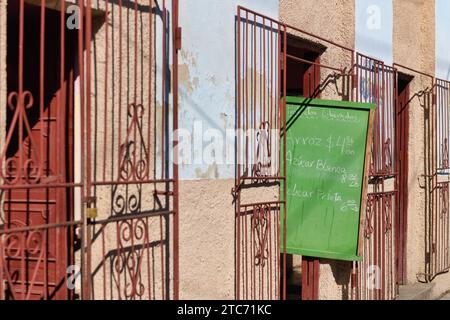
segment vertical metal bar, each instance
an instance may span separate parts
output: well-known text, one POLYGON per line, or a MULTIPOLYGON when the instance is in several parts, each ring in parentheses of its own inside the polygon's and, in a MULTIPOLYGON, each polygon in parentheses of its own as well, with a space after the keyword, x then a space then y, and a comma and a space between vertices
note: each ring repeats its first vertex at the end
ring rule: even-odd
POLYGON ((241 168, 240 164, 241 144, 240 129, 241 131, 241 54, 240 50, 241 46, 241 10, 238 6, 237 15, 237 38, 237 45, 236 43, 237 51, 236 55, 237 61, 237 124, 238 134, 236 139, 237 145, 237 157, 236 162, 237 170, 237 174, 235 186, 235 192, 237 193, 235 218, 236 220, 235 224, 237 240, 236 241, 235 275, 235 291, 236 299, 240 301, 240 249, 240 238, 241 234, 240 223, 240 189, 239 191, 240 185, 241 168))
POLYGON ((274 210, 271 208, 269 208, 268 227, 269 236, 268 240, 269 244, 269 258, 268 256, 269 262, 269 273, 268 271, 269 277, 269 284, 268 288, 269 290, 268 299, 273 300, 273 276, 272 271, 273 265, 273 261, 272 240, 272 222, 271 217, 272 217, 274 213, 272 211, 274 210))
POLYGON ((266 121, 266 94, 267 86, 266 63, 266 21, 264 17, 263 18, 262 22, 263 44, 263 61, 261 65, 261 68, 262 72, 261 72, 263 96, 262 99, 263 102, 261 106, 262 106, 262 119, 261 123, 265 123, 266 121))
POLYGON ((162 296, 161 294, 161 299, 164 300, 166 299, 165 292, 165 269, 164 260, 165 262, 164 254, 164 250, 165 250, 164 246, 163 227, 163 216, 160 216, 160 248, 161 252, 160 256, 161 260, 161 290, 162 296))
POLYGON ((255 247, 256 243, 255 234, 254 232, 255 228, 254 224, 255 222, 253 217, 255 208, 253 207, 252 206, 252 211, 250 217, 250 252, 251 274, 251 298, 252 300, 256 300, 256 269, 255 262, 254 264, 256 254, 255 253, 255 247))
MULTIPOLYGON (((65 158, 66 150, 65 138, 66 134, 65 132, 66 114, 66 96, 65 61, 65 1, 62 1, 60 5, 60 54, 60 86, 58 94, 58 98, 59 100, 56 112, 57 130, 56 135, 56 148, 64 151, 59 154, 59 160, 57 163, 58 171, 61 175, 59 178, 61 183, 66 182, 66 156, 65 158)), ((66 204, 65 191, 67 190, 56 189, 56 212, 62 212, 66 204)), ((62 260, 62 259, 66 250, 66 245, 57 241, 56 245, 56 254, 57 260, 62 260)), ((56 268, 56 274, 58 278, 64 277, 66 271, 61 269, 58 265, 56 268)), ((56 238, 61 239, 61 228, 55 228, 56 238)), ((57 223, 60 223, 59 219, 60 215, 57 214, 55 218, 57 223)))
MULTIPOLYGON (((283 99, 281 105, 281 114, 283 133, 283 173, 282 177, 286 178, 287 167, 286 160, 286 135, 287 131, 286 124, 286 107, 287 85, 287 29, 284 24, 284 37, 283 60, 283 99)), ((287 286, 286 282, 287 278, 287 254, 286 250, 287 240, 286 231, 287 223, 286 210, 286 206, 284 203, 283 208, 283 246, 283 300, 286 300, 286 296, 287 286)), ((283 186, 283 198, 282 196, 283 201, 286 201, 287 197, 286 183, 284 181, 283 186)))
MULTIPOLYGON (((118 76, 119 78, 118 103, 119 107, 118 108, 119 117, 118 115, 118 140, 119 144, 122 143, 122 112, 123 114, 122 107, 123 109, 122 102, 122 86, 123 82, 122 78, 123 74, 123 55, 122 50, 123 52, 122 25, 122 17, 123 7, 122 0, 119 0, 118 3, 119 9, 118 7, 119 15, 118 13, 119 19, 119 36, 118 34, 119 40, 119 72, 118 76)), ((118 154, 119 164, 121 160, 121 152, 119 147, 118 154)), ((120 164, 118 167, 118 176, 120 177, 121 172, 120 164)), ((127 111, 127 108, 125 108, 125 115, 127 111)))
MULTIPOLYGON (((151 267, 150 250, 150 246, 147 246, 146 250, 147 262, 147 275, 148 284, 147 282, 148 290, 148 300, 152 300, 152 286, 151 267)), ((147 236, 146 243, 149 243, 150 239, 150 237, 148 229, 149 224, 149 220, 147 217, 145 220, 145 223, 147 227, 147 236)))
MULTIPOLYGON (((86 221, 84 211, 85 183, 85 169, 86 165, 83 157, 80 165, 81 185, 81 217, 82 225, 80 229, 81 245, 80 255, 82 284, 82 299, 84 300, 88 299, 89 292, 88 287, 88 279, 86 266, 85 251, 87 250, 86 241, 86 221)), ((80 113, 81 125, 80 123, 81 131, 81 150, 85 150, 86 145, 85 140, 85 118, 86 114, 85 109, 85 94, 84 87, 85 83, 84 78, 84 18, 82 18, 79 22, 78 37, 78 66, 79 72, 80 94, 80 113)), ((84 0, 78 0, 80 11, 80 16, 84 17, 84 5, 84 0)))
MULTIPOLYGON (((21 117, 23 117, 24 100, 23 97, 23 57, 24 25, 24 0, 20 0, 19 19, 19 57, 18 86, 19 90, 18 97, 18 107, 20 110, 21 117)), ((22 295, 21 295, 23 300, 26 294, 25 261, 25 253, 26 247, 24 239, 24 235, 20 235, 20 247, 23 251, 21 258, 21 269, 20 276, 22 295)), ((19 125, 19 141, 23 141, 23 122, 20 118, 19 125)), ((19 143, 20 152, 19 161, 19 170, 23 163, 23 154, 22 150, 23 146, 23 143, 19 143)), ((15 289, 11 289, 12 292, 15 289)))
MULTIPOLYGON (((24 113, 23 108, 24 108, 23 87, 23 53, 24 47, 23 49, 24 33, 24 0, 20 0, 19 19, 19 55, 18 78, 18 95, 17 100, 19 110, 20 118, 24 117, 24 113)), ((21 167, 24 163, 23 154, 23 143, 19 143, 19 154, 18 177, 22 176, 21 175, 21 167)), ((23 122, 21 118, 19 121, 19 141, 23 141, 23 122)))
POLYGON ((40 170, 43 170, 43 165, 44 145, 43 140, 44 135, 43 130, 44 122, 43 118, 44 110, 44 105, 45 83, 45 25, 46 27, 45 19, 46 9, 45 4, 45 0, 41 0, 41 7, 40 30, 40 103, 39 101, 40 107, 40 129, 41 127, 40 133, 41 137, 40 142, 40 167, 39 165, 40 170))
POLYGON ((136 105, 138 104, 137 98, 138 76, 138 23, 138 4, 137 0, 135 0, 134 3, 134 9, 133 7, 134 13, 134 85, 133 100, 136 105))
MULTIPOLYGON (((117 256, 122 256, 122 248, 120 239, 121 231, 121 226, 122 226, 124 222, 123 221, 121 222, 117 222, 116 225, 116 240, 117 256)), ((121 282, 122 274, 123 273, 119 272, 117 274, 117 286, 118 298, 120 301, 121 297, 121 282)))
POLYGON ((86 53, 86 95, 86 112, 87 110, 86 119, 87 140, 86 153, 87 162, 86 175, 86 192, 88 198, 91 194, 92 176, 92 169, 91 156, 92 152, 91 139, 91 115, 92 117, 91 108, 91 66, 92 52, 91 48, 92 32, 92 13, 91 0, 86 0, 86 35, 85 39, 86 53))
POLYGON ((249 75, 249 33, 249 17, 248 12, 246 12, 245 33, 245 63, 244 68, 245 90, 245 120, 244 133, 245 141, 245 155, 243 167, 243 172, 240 174, 248 175, 248 171, 249 153, 249 139, 248 135, 249 123, 249 80, 250 76, 249 75))
POLYGON ((103 142, 102 142, 104 146, 103 151, 103 181, 106 181, 107 152, 108 138, 108 116, 109 112, 108 107, 109 104, 108 99, 108 82, 109 70, 108 66, 109 62, 109 40, 108 42, 109 36, 109 0, 105 0, 105 14, 104 18, 105 30, 105 79, 104 96, 105 94, 104 101, 105 99, 104 106, 104 131, 103 142))
POLYGON ((173 220, 173 228, 174 236, 173 234, 174 248, 173 266, 174 278, 174 299, 179 300, 179 213, 179 178, 178 155, 177 149, 178 145, 178 105, 179 101, 178 92, 178 54, 179 48, 178 43, 180 35, 178 27, 179 19, 179 5, 178 0, 172 0, 172 15, 173 13, 172 22, 173 52, 173 129, 174 133, 173 150, 175 150, 173 156, 173 181, 174 179, 173 188, 173 209, 174 213, 173 220))
MULTIPOLYGON (((270 126, 269 126, 271 130, 276 129, 276 123, 273 118, 273 109, 274 99, 278 98, 274 95, 274 38, 273 21, 271 21, 270 24, 270 93, 269 120, 270 126)), ((276 164, 277 163, 272 163, 271 166, 271 171, 270 175, 276 175, 276 174, 273 169, 276 164)), ((270 144, 268 145, 272 146, 272 132, 270 132, 270 144)))
MULTIPOLYGON (((91 52, 92 28, 92 11, 91 0, 86 0, 86 35, 85 39, 86 43, 86 82, 86 131, 87 129, 86 138, 86 160, 87 164, 86 171, 86 195, 89 200, 91 198, 92 178, 92 161, 91 152, 92 154, 91 135, 92 131, 91 126, 91 119, 92 115, 91 108, 91 61, 92 57, 91 52)), ((87 232, 87 255, 86 259, 87 263, 87 267, 86 271, 88 279, 89 298, 92 279, 91 276, 91 229, 87 224, 86 228, 87 232)))
MULTIPOLYGON (((439 221, 438 204, 438 199, 437 166, 437 139, 437 102, 435 98, 436 90, 435 85, 430 94, 431 96, 430 105, 432 112, 432 147, 432 170, 433 174, 431 180, 432 178, 432 185, 433 195, 432 199, 433 203, 433 266, 434 269, 433 274, 436 274, 438 271, 438 251, 437 253, 438 247, 438 225, 439 221)), ((432 83, 434 86, 434 81, 432 83)))
MULTIPOLYGON (((282 102, 281 97, 282 77, 281 79, 282 71, 282 65, 287 56, 283 55, 282 44, 282 25, 278 23, 277 34, 277 81, 277 88, 276 105, 277 109, 275 115, 277 118, 276 125, 277 123, 277 129, 282 129, 282 119, 281 106, 282 102)), ((279 212, 277 223, 277 237, 276 235, 277 243, 276 242, 278 258, 277 271, 282 277, 283 275, 281 271, 282 269, 282 262, 280 246, 281 240, 280 238, 281 220, 280 218, 281 212, 279 212)), ((281 160, 284 156, 278 151, 277 175, 281 177, 281 160)), ((278 282, 277 298, 281 301, 282 293, 281 294, 283 279, 277 280, 278 282)), ((276 143, 277 150, 281 150, 281 141, 277 139, 277 145, 276 143)), ((281 198, 281 189, 280 191, 279 198, 281 198)), ((278 279, 281 277, 276 277, 278 279)))
POLYGON ((108 300, 107 293, 107 288, 106 281, 107 277, 106 268, 106 252, 105 237, 106 227, 105 225, 101 225, 101 236, 102 256, 102 263, 103 283, 103 298, 104 300, 108 300))
POLYGON ((161 119, 161 179, 164 179, 166 177, 165 172, 165 135, 166 127, 165 129, 166 113, 166 75, 167 77, 166 70, 167 66, 166 65, 167 43, 166 45, 167 39, 167 14, 165 0, 163 0, 162 19, 162 99, 161 97, 162 103, 161 113, 162 111, 161 119))
MULTIPOLYGON (((249 255, 248 245, 249 247, 248 241, 249 237, 248 236, 248 215, 246 210, 245 213, 242 217, 244 221, 243 226, 244 238, 244 242, 242 246, 244 251, 243 250, 243 254, 244 258, 243 261, 245 268, 244 275, 245 273, 245 299, 248 300, 249 298, 249 272, 248 268, 249 259, 248 255, 249 255)), ((239 201, 240 199, 240 194, 239 196, 239 201)))
MULTIPOLYGON (((40 147, 40 170, 44 169, 43 168, 44 142, 43 144, 44 138, 43 129, 44 125, 43 120, 44 109, 45 79, 45 19, 46 10, 45 5, 45 1, 41 0, 40 23, 40 88, 40 95, 39 108, 40 110, 39 115, 40 129, 40 134, 41 138, 39 139, 40 147)), ((47 250, 45 250, 44 265, 44 299, 47 299, 48 291, 48 267, 47 250)), ((2 281, 2 277, 0 277, 0 281, 2 281)))
MULTIPOLYGON (((148 145, 147 160, 146 158, 147 163, 147 167, 145 176, 147 180, 150 178, 150 174, 151 154, 153 150, 152 146, 151 135, 152 125, 151 127, 152 113, 152 98, 153 94, 152 90, 153 86, 153 51, 153 36, 154 38, 153 31, 153 0, 149 0, 149 19, 148 40, 149 54, 148 63, 149 61, 148 68, 148 90, 149 88, 148 97, 148 124, 147 141, 148 145)), ((175 86, 177 86, 177 83, 175 83, 175 86)))
POLYGON ((253 178, 255 175, 252 171, 252 166, 255 162, 256 156, 256 150, 255 145, 256 147, 254 132, 256 132, 257 110, 257 18, 256 14, 253 14, 253 53, 252 55, 253 59, 252 82, 252 103, 253 109, 252 113, 251 136, 251 161, 247 164, 249 173, 253 178))

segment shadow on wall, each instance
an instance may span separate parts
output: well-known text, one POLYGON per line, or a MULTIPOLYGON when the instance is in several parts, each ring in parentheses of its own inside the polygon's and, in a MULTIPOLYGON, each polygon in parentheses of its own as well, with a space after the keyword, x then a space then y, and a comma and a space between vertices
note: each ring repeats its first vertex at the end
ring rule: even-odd
POLYGON ((170 98, 172 85, 170 32, 171 28, 170 13, 156 1, 153 9, 146 5, 138 5, 133 1, 123 1, 120 9, 118 1, 110 1, 111 5, 106 30, 104 17, 97 21, 99 32, 93 40, 94 76, 94 113, 93 140, 94 148, 93 169, 96 200, 95 208, 110 208, 108 216, 104 220, 92 222, 92 294, 95 298, 108 299, 169 299, 171 295, 173 249, 172 205, 173 205, 170 156, 172 123, 170 98), (103 63, 107 64, 107 75, 102 78, 102 73, 103 63), (104 49, 109 58, 102 62, 104 49))

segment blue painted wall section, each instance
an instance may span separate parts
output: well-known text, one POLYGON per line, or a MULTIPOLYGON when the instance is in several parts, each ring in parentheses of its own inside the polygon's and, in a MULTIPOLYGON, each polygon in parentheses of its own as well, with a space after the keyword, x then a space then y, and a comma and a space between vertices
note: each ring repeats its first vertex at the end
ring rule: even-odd
POLYGON ((436 0, 436 6, 435 4, 436 12, 436 77, 445 80, 450 80, 450 0, 436 0))
MULTIPOLYGON (((241 5, 271 17, 278 19, 279 13, 279 0, 181 0, 180 5, 180 24, 183 29, 183 42, 179 64, 180 80, 179 84, 180 96, 179 110, 180 114, 180 128, 189 131, 193 137, 193 145, 192 160, 190 164, 180 164, 180 178, 185 180, 208 179, 233 179, 235 175, 235 167, 233 163, 216 164, 212 163, 205 163, 202 159, 202 154, 207 147, 211 137, 208 133, 209 128, 219 130, 225 138, 227 129, 235 129, 236 91, 236 40, 235 21, 237 13, 237 6, 241 5)), ((224 155, 226 146, 222 148, 224 155)))
POLYGON ((393 65, 393 4, 391 0, 356 0, 356 50, 361 53, 383 61, 389 65, 393 65))

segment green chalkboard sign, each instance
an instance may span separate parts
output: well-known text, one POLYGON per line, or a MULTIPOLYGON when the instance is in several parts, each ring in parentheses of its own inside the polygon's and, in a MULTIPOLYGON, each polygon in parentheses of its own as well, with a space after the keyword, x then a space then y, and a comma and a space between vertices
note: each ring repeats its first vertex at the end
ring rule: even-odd
MULTIPOLYGON (((286 252, 291 254, 348 261, 357 261, 362 200, 368 154, 368 142, 371 136, 371 112, 376 105, 368 104, 287 97, 286 102, 287 129, 286 136, 286 212, 286 252)), ((284 242, 282 238, 281 245, 284 251, 284 242)))

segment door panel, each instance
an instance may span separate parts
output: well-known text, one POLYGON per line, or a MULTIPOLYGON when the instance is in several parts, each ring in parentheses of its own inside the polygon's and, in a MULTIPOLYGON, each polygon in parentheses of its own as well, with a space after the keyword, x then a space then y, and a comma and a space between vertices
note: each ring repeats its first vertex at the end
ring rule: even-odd
MULTIPOLYGON (((72 121, 68 108, 73 106, 66 93, 73 87, 73 65, 76 48, 76 33, 64 29, 64 48, 61 47, 60 11, 45 9, 45 35, 41 34, 41 7, 30 5, 17 1, 8 6, 8 90, 9 98, 7 131, 11 138, 6 148, 6 184, 26 186, 53 183, 65 184, 73 179, 66 173, 73 164, 72 159, 68 157, 72 136, 67 129, 72 121), (41 60, 40 55, 43 43, 45 57, 41 60)), ((5 299, 67 299, 69 294, 66 285, 66 271, 70 262, 69 251, 70 245, 68 227, 32 229, 39 226, 60 224, 68 221, 72 215, 71 203, 68 201, 70 192, 64 188, 42 188, 14 188, 6 190, 3 203, 5 218, 5 230, 13 231, 24 227, 26 231, 7 234, 3 240, 6 267, 3 276, 6 280, 5 299)))

